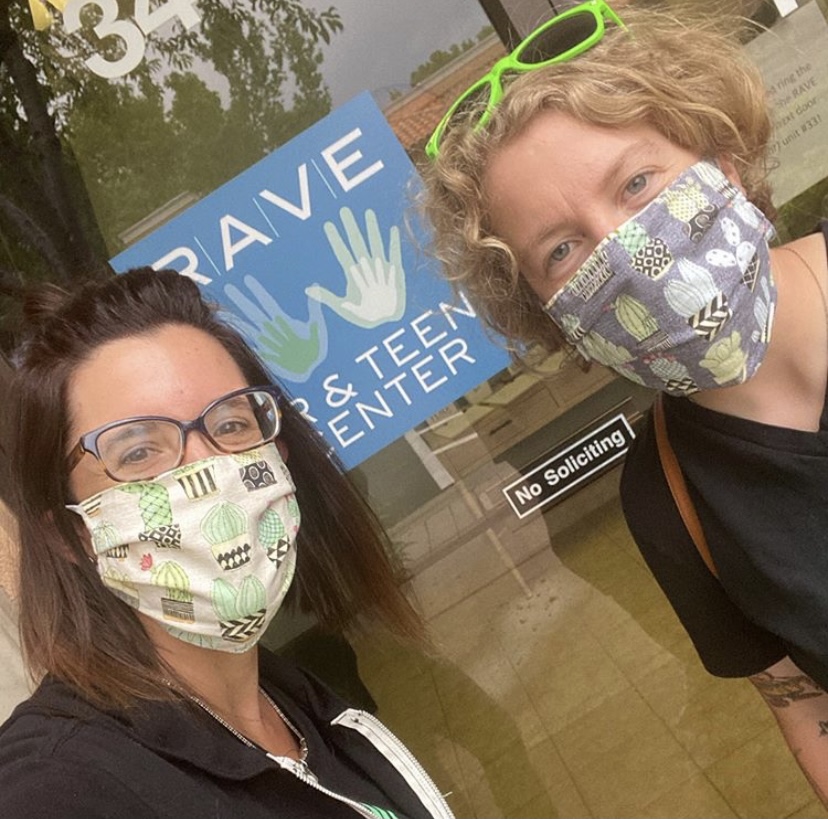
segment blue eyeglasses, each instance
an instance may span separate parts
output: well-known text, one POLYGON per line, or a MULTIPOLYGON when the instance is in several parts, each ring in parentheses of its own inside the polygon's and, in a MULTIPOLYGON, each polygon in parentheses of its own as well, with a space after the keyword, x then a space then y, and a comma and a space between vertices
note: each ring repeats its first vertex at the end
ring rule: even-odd
POLYGON ((274 440, 280 432, 281 416, 277 403, 279 394, 274 386, 246 387, 229 393, 210 403, 195 420, 184 422, 161 416, 139 416, 108 423, 83 435, 67 457, 67 465, 70 472, 77 466, 85 453, 90 453, 101 463, 107 475, 115 481, 126 482, 149 479, 180 465, 183 458, 187 434, 196 429, 219 451, 225 453, 243 452, 274 440))

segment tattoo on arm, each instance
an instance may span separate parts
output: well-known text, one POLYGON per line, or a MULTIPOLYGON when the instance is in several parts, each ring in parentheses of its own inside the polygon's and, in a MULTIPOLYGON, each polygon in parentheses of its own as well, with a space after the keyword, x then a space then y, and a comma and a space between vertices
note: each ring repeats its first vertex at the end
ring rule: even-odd
MULTIPOLYGON (((767 672, 762 673, 749 677, 767 703, 772 707, 779 708, 785 708, 799 701, 816 697, 823 696, 826 692, 805 674, 783 677, 773 676, 767 672)), ((828 723, 821 723, 820 727, 823 733, 828 733, 828 723)))
POLYGON ((801 707, 789 708, 797 703, 827 696, 828 692, 787 658, 770 669, 750 677, 751 681, 773 711, 787 743, 804 774, 823 805, 828 809, 828 767, 825 763, 825 743, 828 736, 828 703, 825 699, 801 707))

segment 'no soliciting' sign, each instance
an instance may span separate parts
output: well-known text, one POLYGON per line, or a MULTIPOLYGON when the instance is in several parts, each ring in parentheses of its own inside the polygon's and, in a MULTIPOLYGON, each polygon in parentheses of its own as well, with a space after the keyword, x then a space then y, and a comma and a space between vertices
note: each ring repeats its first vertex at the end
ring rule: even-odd
POLYGON ((544 455, 541 463, 534 462, 521 477, 504 488, 503 493, 517 516, 522 518, 544 505, 561 498, 595 477, 622 458, 633 440, 634 434, 624 414, 620 413, 601 423, 573 441, 568 440, 550 454, 544 455))

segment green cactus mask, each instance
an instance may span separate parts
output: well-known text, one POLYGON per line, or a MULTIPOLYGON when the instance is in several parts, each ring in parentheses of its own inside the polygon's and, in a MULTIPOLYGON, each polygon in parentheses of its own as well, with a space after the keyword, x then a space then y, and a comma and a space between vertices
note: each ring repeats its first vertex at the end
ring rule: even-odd
POLYGON ((119 484, 69 508, 81 516, 90 532, 101 581, 122 600, 163 625, 169 632, 180 639, 210 649, 240 653, 254 646, 279 608, 290 585, 295 567, 299 511, 294 494, 295 487, 274 443, 240 455, 220 455, 177 468, 152 481, 119 484), (193 493, 181 477, 209 471, 210 493, 193 493), (170 538, 167 534, 173 527, 180 537, 170 538))

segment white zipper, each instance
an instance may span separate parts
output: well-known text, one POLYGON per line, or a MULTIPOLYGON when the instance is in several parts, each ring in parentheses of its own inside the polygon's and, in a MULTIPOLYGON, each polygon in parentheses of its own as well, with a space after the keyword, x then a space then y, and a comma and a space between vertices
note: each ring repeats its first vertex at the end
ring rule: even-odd
MULTIPOLYGON (((434 817, 442 819, 455 819, 433 782, 406 747, 380 722, 366 712, 349 708, 330 724, 355 728, 373 744, 398 770, 434 817), (429 807, 438 801, 444 806, 445 810, 435 811, 429 807), (363 722, 370 722, 375 733, 382 734, 382 738, 372 736, 371 729, 363 722)), ((301 758, 297 760, 290 757, 274 755, 250 740, 226 721, 205 702, 192 694, 186 695, 245 745, 263 751, 267 757, 281 768, 291 773, 305 784, 351 808, 366 819, 377 819, 377 814, 361 803, 330 790, 319 784, 318 778, 309 767, 306 760, 308 750, 305 738, 291 722, 267 693, 260 689, 265 698, 296 737, 300 748, 301 758)))
POLYGON ((434 819, 454 819, 451 809, 433 781, 407 747, 379 720, 370 713, 356 709, 348 709, 333 720, 331 724, 343 726, 355 730, 371 742, 380 753, 391 763, 421 800, 434 819))
POLYGON ((268 752, 267 757, 285 770, 291 773, 305 784, 326 795, 350 807, 366 819, 377 819, 376 815, 362 804, 356 801, 330 790, 319 784, 318 779, 309 767, 305 761, 295 760, 289 757, 275 755, 268 752))

